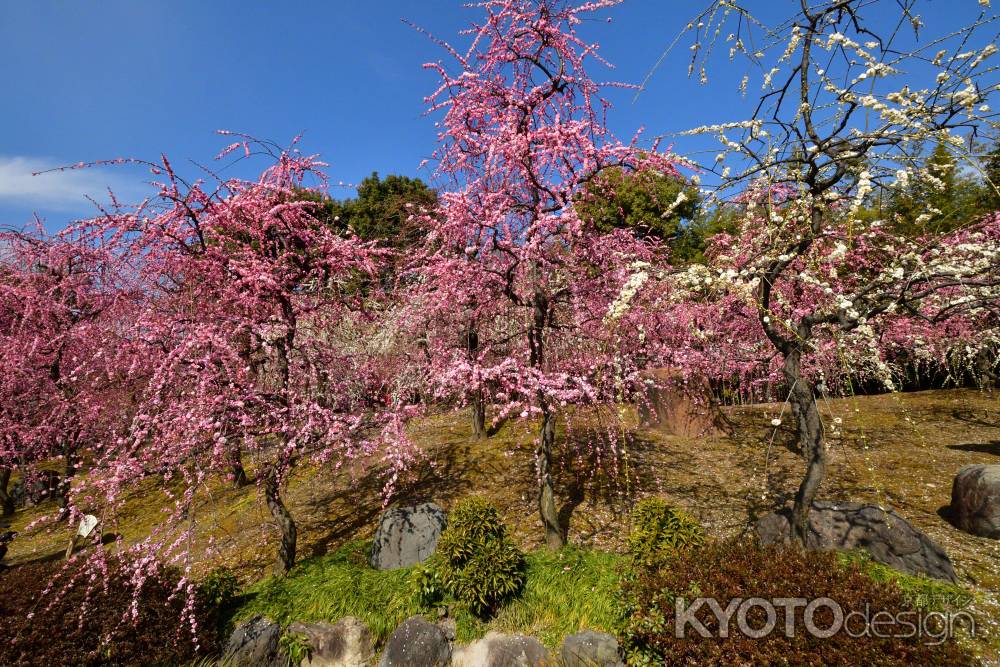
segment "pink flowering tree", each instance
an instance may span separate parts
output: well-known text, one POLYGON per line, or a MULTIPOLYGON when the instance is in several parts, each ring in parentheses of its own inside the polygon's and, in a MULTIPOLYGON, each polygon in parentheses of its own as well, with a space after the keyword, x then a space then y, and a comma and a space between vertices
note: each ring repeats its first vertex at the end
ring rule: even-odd
POLYGON ((33 229, 0 232, 0 471, 0 496, 5 514, 14 510, 5 488, 14 468, 30 478, 40 463, 61 460, 62 473, 58 496, 62 518, 69 515, 71 483, 85 456, 106 439, 124 407, 121 400, 124 389, 112 358, 115 323, 126 303, 120 297, 125 295, 108 259, 108 249, 102 242, 87 243, 70 233, 49 236, 38 223, 33 229))
MULTIPOLYGON (((719 198, 736 189, 744 223, 734 236, 720 238, 710 279, 728 281, 755 315, 762 335, 777 354, 807 466, 793 506, 792 537, 804 541, 809 509, 825 475, 826 449, 823 423, 814 397, 828 379, 819 371, 835 368, 834 357, 852 363, 841 375, 870 373, 892 390, 891 347, 918 341, 929 331, 938 343, 957 334, 962 342, 995 339, 997 292, 997 216, 991 216, 958 233, 912 240, 893 234, 872 207, 877 188, 900 188, 914 180, 934 182, 922 147, 939 141, 961 158, 965 144, 989 120, 988 85, 979 84, 997 47, 978 33, 989 21, 987 14, 936 39, 923 38, 920 20, 910 6, 899 12, 899 28, 884 33, 872 22, 873 4, 852 0, 839 0, 801 8, 795 17, 767 33, 765 50, 749 48, 762 24, 733 2, 717 2, 690 25, 694 35, 692 70, 702 73, 725 32, 730 57, 744 56, 760 71, 763 91, 753 116, 745 121, 700 127, 691 132, 716 135, 723 147, 713 164, 702 166, 718 178, 719 198), (993 334, 970 335, 976 329, 993 334)), ((750 72, 740 87, 745 93, 750 72)))
POLYGON ((608 167, 676 174, 675 162, 665 154, 616 141, 603 122, 609 105, 585 69, 591 61, 601 63, 596 48, 579 37, 576 29, 586 14, 618 4, 611 0, 574 7, 562 1, 492 0, 478 4, 485 17, 465 32, 471 41, 464 53, 442 42, 452 64, 427 64, 441 79, 440 87, 428 98, 431 114, 441 114, 438 150, 434 153, 441 196, 437 215, 424 219, 428 232, 425 256, 418 265, 413 298, 427 318, 455 312, 446 328, 431 328, 426 345, 429 374, 439 395, 499 405, 494 421, 511 414, 540 419, 537 449, 538 507, 547 545, 558 548, 566 539, 559 522, 551 471, 557 412, 566 405, 612 403, 634 387, 639 356, 626 346, 617 346, 608 315, 637 263, 658 261, 657 247, 622 230, 603 234, 582 220, 572 206, 584 185, 608 167))
MULTIPOLYGON (((393 420, 382 421, 371 399, 371 375, 342 332, 366 318, 364 300, 374 297, 351 287, 360 276, 375 276, 380 252, 316 218, 316 204, 300 196, 310 177, 322 180, 321 163, 311 157, 242 137, 225 151, 266 152, 274 162, 255 181, 214 179, 187 184, 166 159, 148 166, 161 181, 156 198, 134 209, 109 213, 80 226, 92 238, 112 238, 126 248, 116 260, 135 268, 145 295, 144 308, 129 328, 129 338, 144 349, 144 362, 130 371, 143 377, 144 390, 131 420, 99 458, 101 489, 109 499, 119 498, 124 487, 145 476, 161 475, 170 489, 179 486, 171 516, 148 539, 145 546, 159 550, 161 558, 176 559, 185 546, 195 492, 213 476, 223 475, 239 481, 248 459, 263 498, 280 534, 276 571, 284 573, 296 562, 297 527, 282 497, 291 471, 303 458, 333 466, 376 451, 379 429, 393 420)), ((389 462, 397 464, 406 458, 394 454, 389 462)), ((400 434, 389 428, 387 439, 400 434)))

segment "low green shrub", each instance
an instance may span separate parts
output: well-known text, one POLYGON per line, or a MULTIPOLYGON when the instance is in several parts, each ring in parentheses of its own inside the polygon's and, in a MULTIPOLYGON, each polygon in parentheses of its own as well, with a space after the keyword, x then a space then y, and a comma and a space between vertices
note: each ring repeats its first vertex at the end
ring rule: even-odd
POLYGON ((525 583, 525 557, 510 538, 497 508, 487 499, 472 496, 457 503, 450 513, 447 527, 440 536, 434 556, 414 575, 424 601, 428 601, 439 595, 447 594, 467 606, 474 615, 488 617, 502 604, 516 595, 525 583))
MULTIPOLYGON (((890 618, 917 621, 919 612, 894 585, 875 581, 854 563, 844 565, 832 552, 805 552, 789 547, 761 547, 750 540, 709 544, 679 552, 672 559, 644 567, 639 565, 623 584, 619 634, 628 665, 694 664, 705 665, 763 664, 778 665, 975 665, 975 659, 953 638, 906 635, 907 627, 898 624, 878 635, 865 629, 861 614, 888 613, 890 618), (728 622, 729 637, 720 638, 720 621, 707 603, 693 614, 711 636, 703 637, 688 623, 680 638, 676 636, 677 598, 685 598, 682 612, 697 598, 714 598, 724 611, 732 599, 762 598, 769 601, 779 598, 803 598, 810 601, 825 597, 838 603, 846 619, 856 612, 850 627, 825 638, 815 636, 805 629, 802 607, 794 611, 793 633, 785 635, 786 607, 776 606, 776 628, 759 639, 741 633, 735 612, 728 622)), ((755 605, 743 613, 750 628, 760 629, 769 621, 765 609, 755 605)), ((812 618, 817 628, 831 628, 835 623, 834 612, 827 606, 819 606, 812 618)))
POLYGON ((227 608, 233 603, 237 596, 239 589, 239 583, 235 574, 229 568, 221 567, 213 569, 198 585, 198 598, 207 606, 218 608, 227 608))
POLYGON ((661 498, 651 497, 639 501, 632 512, 631 525, 628 541, 630 553, 639 565, 649 566, 682 550, 701 545, 704 541, 704 532, 699 522, 685 511, 670 506, 661 498))

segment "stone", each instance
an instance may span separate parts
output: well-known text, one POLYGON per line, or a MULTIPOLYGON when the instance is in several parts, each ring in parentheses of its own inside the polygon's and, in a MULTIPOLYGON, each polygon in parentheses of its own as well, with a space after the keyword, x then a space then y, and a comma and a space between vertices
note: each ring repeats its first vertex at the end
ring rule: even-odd
POLYGON ((257 615, 237 626, 230 637, 223 652, 223 663, 230 667, 277 667, 285 665, 287 660, 279 651, 279 642, 281 635, 281 627, 270 619, 257 615))
POLYGON ((719 407, 706 380, 684 379, 678 371, 670 369, 653 369, 643 373, 645 388, 639 400, 638 409, 640 423, 643 427, 655 429, 668 434, 685 437, 703 437, 724 435, 732 431, 732 426, 719 407))
POLYGON ((288 626, 286 633, 300 635, 306 638, 310 646, 310 655, 300 663, 304 667, 365 667, 373 662, 375 652, 371 632, 365 623, 355 617, 347 617, 332 625, 324 622, 312 623, 294 622, 288 626))
POLYGON ((375 534, 370 561, 372 567, 379 570, 390 570, 408 567, 424 561, 433 554, 440 536, 447 524, 447 516, 443 509, 434 503, 425 503, 411 507, 400 507, 390 509, 383 514, 375 534))
POLYGON ((453 667, 535 667, 551 664, 551 659, 549 653, 538 639, 522 635, 509 635, 490 631, 483 639, 455 649, 453 653, 452 663, 453 667))
POLYGON ((1000 540, 1000 465, 974 464, 962 467, 955 477, 952 485, 951 518, 955 526, 971 534, 1000 540))
MULTIPOLYGON (((806 545, 807 549, 848 551, 862 548, 876 561, 908 574, 923 575, 952 582, 958 581, 950 559, 943 549, 893 509, 883 509, 876 505, 851 502, 815 501, 810 512, 806 545)), ((790 510, 786 509, 766 516, 757 521, 756 529, 762 544, 790 542, 790 510)))
POLYGON ((445 667, 451 663, 452 652, 449 640, 442 628, 418 616, 406 620, 395 630, 386 644, 378 667, 445 667))
POLYGON ((562 667, 623 667, 624 663, 620 655, 618 642, 616 638, 609 634, 589 630, 585 630, 566 637, 561 645, 560 654, 562 667))

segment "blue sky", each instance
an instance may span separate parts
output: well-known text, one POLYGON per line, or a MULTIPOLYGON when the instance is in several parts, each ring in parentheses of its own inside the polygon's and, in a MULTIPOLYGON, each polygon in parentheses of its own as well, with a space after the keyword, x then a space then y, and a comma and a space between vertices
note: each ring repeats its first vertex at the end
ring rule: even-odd
MULTIPOLYGON (((436 79, 421 63, 445 57, 436 45, 401 21, 405 18, 459 44, 456 33, 475 13, 457 0, 397 0, 286 2, 271 0, 77 0, 0 0, 0 77, 7 91, 0 113, 0 225, 21 226, 37 211, 52 230, 93 211, 83 193, 100 196, 108 184, 127 199, 140 195, 147 174, 135 168, 104 169, 31 177, 30 172, 48 166, 124 156, 154 159, 162 152, 193 174, 187 159, 208 162, 226 142, 213 134, 216 129, 238 130, 281 143, 304 131, 304 149, 323 155, 332 181, 356 182, 372 171, 430 177, 416 167, 434 148, 433 120, 423 115, 423 97, 434 89, 436 79)), ((661 65, 638 102, 629 94, 614 94, 610 125, 624 139, 641 125, 651 137, 707 123, 742 119, 749 111, 734 92, 742 72, 723 68, 710 73, 712 85, 705 88, 686 78, 686 42, 661 65)), ((602 43, 602 53, 618 67, 613 73, 592 64, 593 78, 640 82, 681 27, 706 3, 674 0, 628 0, 584 27, 585 35, 602 43)), ((977 14, 977 0, 931 0, 923 10, 929 24, 977 14)), ((788 0, 750 0, 748 4, 773 21, 799 3, 788 0)))

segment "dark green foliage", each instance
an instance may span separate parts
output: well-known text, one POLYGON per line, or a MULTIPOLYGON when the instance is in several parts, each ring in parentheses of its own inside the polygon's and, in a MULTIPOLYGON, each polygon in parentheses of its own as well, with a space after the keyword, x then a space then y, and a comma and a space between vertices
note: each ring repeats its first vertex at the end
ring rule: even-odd
POLYGON ((670 506, 661 498, 651 497, 639 501, 632 512, 631 527, 628 540, 630 553, 638 564, 649 566, 684 549, 700 546, 704 540, 704 532, 699 522, 693 517, 682 510, 670 506))
POLYGON ((682 220, 692 220, 698 210, 700 199, 698 188, 680 177, 647 171, 635 173, 618 168, 612 168, 604 171, 590 183, 577 201, 576 208, 581 217, 591 223, 598 231, 607 232, 617 228, 629 229, 642 236, 649 236, 669 241, 675 238, 682 232, 682 220), (684 200, 675 205, 682 192, 684 200))
POLYGON ((971 224, 987 211, 988 203, 983 201, 984 185, 962 169, 958 161, 944 144, 938 144, 921 165, 932 178, 926 179, 914 176, 906 187, 891 193, 887 200, 887 218, 894 229, 904 235, 915 237, 930 235, 944 234, 971 224))
MULTIPOLYGON (((56 600, 54 593, 42 598, 42 593, 51 580, 58 577, 56 592, 66 583, 66 574, 60 574, 65 562, 57 560, 22 565, 0 571, 0 664, 32 666, 43 665, 87 666, 108 665, 173 665, 184 664, 198 657, 188 623, 181 623, 184 596, 173 593, 177 576, 167 574, 147 580, 140 595, 136 622, 126 616, 132 603, 133 591, 118 567, 112 562, 106 591, 101 581, 87 597, 87 576, 56 600), (82 606, 86 601, 86 611, 81 613, 82 606)), ((200 609, 198 628, 201 655, 213 648, 217 640, 212 609, 200 609)))
POLYGON ((349 229, 362 240, 378 242, 384 246, 400 250, 412 247, 420 241, 420 229, 408 218, 422 211, 434 211, 437 199, 436 192, 419 179, 396 175, 390 175, 382 179, 374 171, 371 176, 365 178, 358 187, 357 198, 338 200, 325 197, 314 191, 303 191, 303 199, 317 203, 316 217, 336 229, 345 231, 349 229))
POLYGON ((488 616, 522 589, 525 579, 525 556, 512 541, 495 505, 483 498, 471 497, 458 502, 449 515, 448 525, 439 539, 436 552, 426 565, 433 573, 425 573, 419 581, 421 586, 433 593, 438 590, 452 596, 478 616, 488 616))
MULTIPOLYGON (((379 280, 384 288, 390 286, 409 259, 405 253, 419 245, 423 237, 420 225, 409 218, 422 213, 433 213, 437 204, 437 193, 419 179, 396 175, 389 175, 383 179, 375 172, 365 178, 358 187, 357 198, 338 200, 327 197, 316 191, 304 190, 299 193, 303 200, 314 202, 316 206, 312 214, 323 223, 343 232, 349 231, 363 240, 377 243, 380 247, 395 251, 385 265, 379 280)), ((359 277, 354 289, 365 290, 369 285, 368 279, 359 277)))
POLYGON ((199 584, 198 591, 199 599, 208 606, 220 608, 229 607, 237 596, 239 589, 239 583, 234 573, 229 568, 221 567, 212 570, 199 584))
POLYGON ((982 191, 979 197, 979 208, 984 212, 990 212, 1000 210, 1000 138, 996 138, 992 148, 983 158, 981 167, 983 180, 982 191))
MULTIPOLYGON (((932 665, 975 665, 974 658, 952 638, 937 644, 930 637, 877 637, 854 631, 855 638, 843 631, 826 638, 816 638, 804 629, 802 608, 797 609, 794 636, 788 637, 783 630, 784 608, 777 608, 779 622, 775 631, 755 640, 740 633, 735 614, 729 625, 729 638, 718 638, 719 621, 706 604, 695 614, 713 636, 704 639, 688 625, 683 638, 675 637, 675 599, 715 598, 724 609, 731 599, 758 597, 767 600, 791 597, 813 599, 828 596, 840 605, 845 615, 855 611, 886 611, 893 615, 914 609, 894 585, 874 581, 855 564, 843 565, 832 552, 804 552, 788 547, 761 547, 747 540, 711 544, 679 553, 673 558, 650 567, 640 567, 624 582, 619 637, 629 665, 697 664, 702 665, 932 665)), ((763 609, 754 606, 746 616, 751 627, 761 628, 766 620, 763 609)), ((823 628, 832 626, 833 614, 824 606, 813 617, 817 626, 823 628)))

